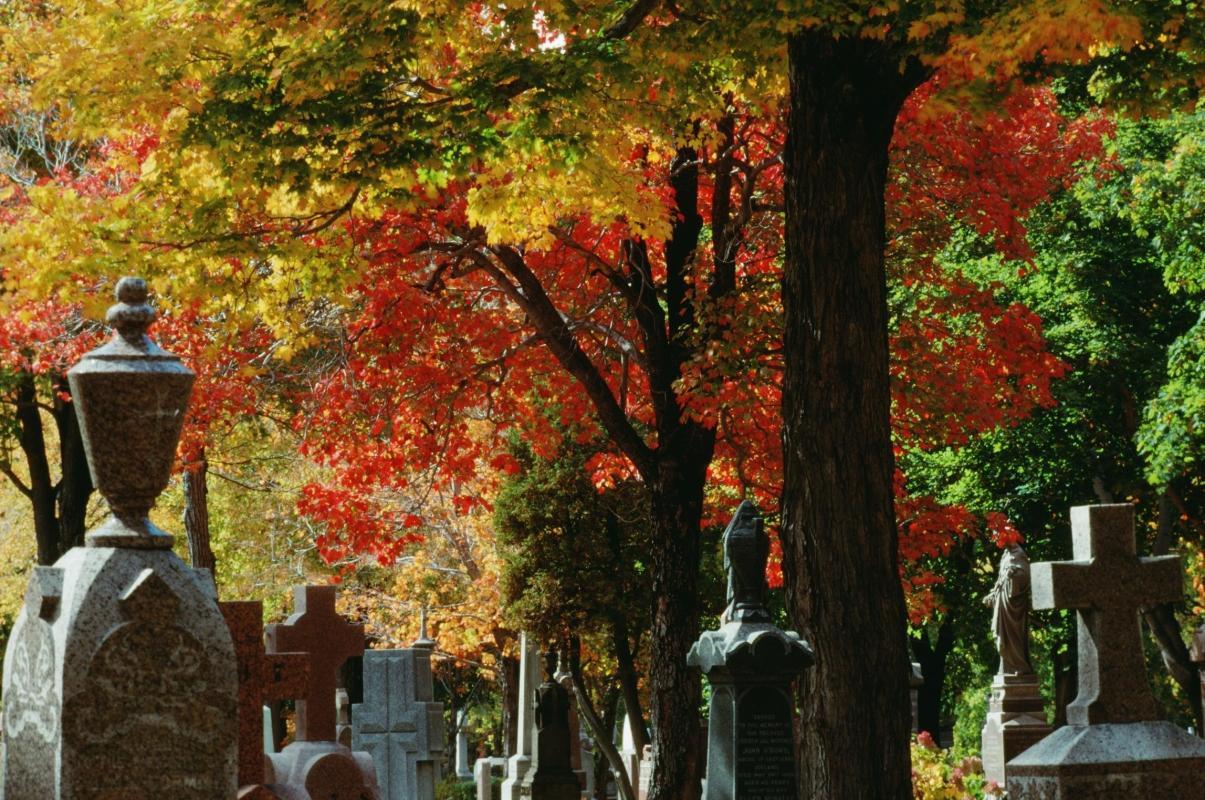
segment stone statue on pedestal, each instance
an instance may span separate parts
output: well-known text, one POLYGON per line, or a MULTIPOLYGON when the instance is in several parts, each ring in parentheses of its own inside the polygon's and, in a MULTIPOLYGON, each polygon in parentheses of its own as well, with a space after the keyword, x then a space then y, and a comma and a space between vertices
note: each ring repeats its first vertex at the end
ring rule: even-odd
POLYGON ((535 769, 531 784, 531 797, 535 800, 580 800, 581 786, 571 764, 570 698, 565 688, 556 680, 557 654, 551 651, 544 654, 546 678, 538 689, 535 711, 536 730, 535 769))
POLYGON ((999 672, 1006 675, 1029 674, 1033 672, 1029 659, 1029 644, 1028 625, 1030 570, 1029 560, 1024 550, 1017 544, 1011 544, 1005 549, 1000 562, 997 579, 992 591, 984 598, 983 603, 993 609, 992 631, 1001 660, 999 672))
POLYGON ((1030 607, 1030 562, 1024 550, 1014 543, 1005 548, 1001 558, 996 582, 983 601, 993 612, 991 628, 1000 657, 999 669, 992 683, 988 715, 981 733, 982 753, 985 776, 1002 788, 1006 784, 1008 761, 1050 733, 1037 679, 1029 659, 1028 615, 1030 607))

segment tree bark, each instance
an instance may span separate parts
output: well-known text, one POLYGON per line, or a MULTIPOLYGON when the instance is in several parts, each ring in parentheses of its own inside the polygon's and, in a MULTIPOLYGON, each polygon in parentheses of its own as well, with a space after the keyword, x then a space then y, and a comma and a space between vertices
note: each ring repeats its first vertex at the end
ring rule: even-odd
POLYGON ((941 705, 947 661, 954 644, 954 634, 953 615, 947 613, 939 626, 936 644, 931 643, 926 632, 922 631, 912 637, 912 650, 916 660, 920 663, 924 682, 918 690, 917 721, 917 730, 928 732, 939 746, 945 746, 941 734, 941 705))
MULTIPOLYGON (((700 560, 700 526, 706 465, 712 455, 707 447, 705 457, 688 458, 674 463, 663 457, 659 465, 659 479, 651 498, 657 529, 657 546, 652 556, 651 572, 654 601, 648 674, 653 691, 650 703, 654 767, 648 800, 698 800, 701 788, 702 769, 698 711, 701 703, 701 686, 698 672, 686 666, 686 656, 699 634, 698 579, 700 560)), ((704 438, 715 435, 692 424, 680 428, 681 434, 704 438)), ((686 448, 686 453, 699 453, 697 448, 686 448)))
POLYGON ((890 139, 901 104, 924 77, 924 69, 869 41, 806 32, 789 37, 790 107, 786 155, 786 260, 783 291, 785 317, 783 550, 788 612, 817 652, 816 664, 801 680, 801 794, 802 798, 900 800, 911 798, 909 745, 910 715, 905 606, 900 582, 893 498, 893 456, 891 439, 884 197, 890 139))
POLYGON ((56 510, 55 487, 52 481, 46 449, 45 434, 37 399, 35 377, 29 373, 21 373, 16 391, 16 415, 19 428, 18 440, 26 461, 30 482, 22 490, 31 502, 37 547, 37 557, 39 565, 53 565, 60 555, 59 537, 60 533, 56 510))
POLYGON ((57 489, 57 506, 59 530, 59 554, 64 554, 73 547, 83 546, 87 525, 87 510, 94 488, 74 404, 68 399, 69 385, 64 375, 55 381, 54 417, 59 437, 61 476, 57 489))
POLYGON ((211 547, 207 495, 207 461, 203 449, 196 462, 185 465, 183 475, 184 508, 183 521, 189 548, 190 558, 193 568, 208 569, 216 581, 216 559, 211 547))

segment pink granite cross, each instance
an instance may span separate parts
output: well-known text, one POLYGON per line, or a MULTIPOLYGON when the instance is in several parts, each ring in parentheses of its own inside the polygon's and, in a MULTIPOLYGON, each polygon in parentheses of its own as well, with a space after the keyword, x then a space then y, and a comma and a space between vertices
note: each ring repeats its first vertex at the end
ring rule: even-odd
POLYGON ((337 684, 337 671, 349 657, 362 655, 365 648, 363 626, 348 622, 335 611, 336 586, 296 586, 294 590, 294 612, 284 623, 270 625, 267 629, 268 653, 299 651, 308 653, 310 661, 310 677, 308 689, 305 694, 296 698, 296 741, 335 741, 336 733, 335 691, 337 684))
POLYGON ((309 676, 309 656, 304 653, 287 653, 265 654, 262 604, 258 601, 221 601, 219 605, 231 634, 234 645, 239 677, 238 722, 239 737, 238 778, 240 786, 260 784, 264 778, 263 727, 261 709, 266 701, 292 698, 305 694, 309 676))
POLYGON ((1133 509, 1129 504, 1072 507, 1073 561, 1033 563, 1030 574, 1034 609, 1071 608, 1078 610, 1079 692, 1067 709, 1067 721, 1073 725, 1138 722, 1160 718, 1147 679, 1138 615, 1141 609, 1180 599, 1183 593, 1181 565, 1178 555, 1144 558, 1136 556, 1133 509))

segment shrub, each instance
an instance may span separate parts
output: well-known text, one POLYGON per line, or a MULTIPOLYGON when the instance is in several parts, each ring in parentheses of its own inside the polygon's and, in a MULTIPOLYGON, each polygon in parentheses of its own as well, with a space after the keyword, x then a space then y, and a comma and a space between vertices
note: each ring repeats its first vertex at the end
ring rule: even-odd
POLYGON ((922 732, 912 742, 912 775, 915 800, 982 800, 986 786, 980 758, 972 756, 957 760, 950 751, 937 747, 928 733, 922 732))

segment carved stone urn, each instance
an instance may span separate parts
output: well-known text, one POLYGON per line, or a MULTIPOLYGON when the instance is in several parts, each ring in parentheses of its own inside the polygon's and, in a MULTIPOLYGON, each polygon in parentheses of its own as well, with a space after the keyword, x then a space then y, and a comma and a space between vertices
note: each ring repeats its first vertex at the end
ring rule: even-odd
POLYGON ((107 321, 115 330, 112 340, 87 354, 67 373, 92 479, 112 510, 112 517, 86 536, 88 546, 168 548, 173 537, 152 525, 146 515, 168 483, 195 375, 177 357, 161 349, 145 334, 156 313, 147 303, 147 285, 141 278, 121 278, 116 289, 117 303, 108 310, 107 321))

